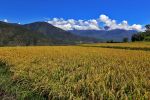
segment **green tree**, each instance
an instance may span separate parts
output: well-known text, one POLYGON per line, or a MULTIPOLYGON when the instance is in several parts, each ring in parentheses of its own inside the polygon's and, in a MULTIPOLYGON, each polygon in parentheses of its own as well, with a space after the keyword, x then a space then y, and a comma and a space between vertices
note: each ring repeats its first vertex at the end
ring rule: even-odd
POLYGON ((143 33, 137 33, 139 34, 135 34, 132 36, 132 40, 133 42, 136 41, 143 41, 145 36, 145 34, 143 33))
POLYGON ((144 41, 145 40, 146 41, 150 41, 150 35, 149 37, 145 37, 144 41))
POLYGON ((128 42, 129 40, 126 36, 124 39, 123 37, 123 42, 128 42))
POLYGON ((149 24, 145 26, 146 30, 146 31, 150 31, 150 24, 149 24))

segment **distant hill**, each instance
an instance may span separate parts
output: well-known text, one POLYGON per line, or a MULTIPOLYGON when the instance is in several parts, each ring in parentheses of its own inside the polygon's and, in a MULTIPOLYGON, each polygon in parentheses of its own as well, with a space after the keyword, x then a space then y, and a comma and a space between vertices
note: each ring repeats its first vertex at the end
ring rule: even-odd
POLYGON ((21 26, 22 25, 8 23, 2 22, 0 22, 0 46, 4 46, 8 45, 12 46, 21 45, 27 45, 25 46, 30 45, 48 45, 50 42, 48 38, 44 35, 40 33, 30 30, 27 29, 21 26))
POLYGON ((138 32, 134 30, 127 30, 119 29, 115 29, 113 30, 71 30, 70 32, 76 35, 86 37, 92 37, 98 39, 100 39, 105 42, 111 40, 119 42, 122 42, 123 38, 129 38, 127 39, 131 40, 132 35, 138 32))
POLYGON ((96 42, 97 40, 93 38, 86 37, 82 37, 71 33, 71 32, 66 31, 56 27, 46 22, 34 22, 36 23, 32 23, 24 25, 23 25, 24 27, 30 30, 39 32, 45 35, 52 40, 54 40, 54 43, 57 44, 65 44, 81 42, 81 41, 84 42, 96 42))
POLYGON ((53 26, 45 22, 37 22, 29 24, 23 25, 16 24, 14 23, 10 23, 0 22, 0 46, 21 46, 38 45, 63 45, 74 44, 82 42, 94 42, 95 40, 91 38, 84 38, 73 34, 69 32, 67 32, 63 30, 53 26))

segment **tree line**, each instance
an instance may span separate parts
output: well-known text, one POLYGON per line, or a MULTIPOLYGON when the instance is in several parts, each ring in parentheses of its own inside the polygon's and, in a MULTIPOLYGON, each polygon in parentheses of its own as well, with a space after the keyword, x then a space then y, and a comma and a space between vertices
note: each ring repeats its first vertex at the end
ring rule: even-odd
POLYGON ((150 41, 150 24, 145 26, 146 30, 145 32, 140 32, 136 34, 133 35, 131 39, 133 42, 136 41, 150 41))

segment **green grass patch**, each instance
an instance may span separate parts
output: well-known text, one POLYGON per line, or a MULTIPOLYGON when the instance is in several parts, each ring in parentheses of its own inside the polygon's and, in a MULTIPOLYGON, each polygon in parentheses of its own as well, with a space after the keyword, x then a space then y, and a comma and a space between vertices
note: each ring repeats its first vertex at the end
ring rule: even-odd
POLYGON ((30 86, 28 86, 25 84, 16 83, 16 82, 11 79, 13 74, 14 73, 10 72, 8 65, 7 67, 5 63, 1 62, 0 63, 0 99, 3 100, 45 100, 47 99, 45 95, 45 97, 40 95, 37 92, 30 90, 30 86))

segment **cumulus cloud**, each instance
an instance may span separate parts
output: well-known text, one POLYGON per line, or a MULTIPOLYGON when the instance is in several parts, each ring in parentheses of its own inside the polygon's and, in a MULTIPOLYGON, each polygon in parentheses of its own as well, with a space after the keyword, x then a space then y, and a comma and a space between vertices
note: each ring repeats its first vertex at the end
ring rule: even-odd
POLYGON ((6 19, 2 20, 7 23, 9 21, 6 19))
POLYGON ((142 25, 136 24, 130 25, 129 26, 128 21, 124 20, 120 23, 117 23, 117 21, 109 18, 109 17, 103 14, 97 19, 83 20, 78 20, 70 19, 66 20, 62 18, 54 18, 50 20, 46 21, 49 23, 57 27, 61 28, 65 30, 101 30, 105 28, 101 28, 100 25, 100 24, 104 24, 104 26, 108 26, 109 28, 109 30, 118 29, 132 30, 143 31, 142 25))
POLYGON ((130 25, 129 26, 128 21, 125 20, 120 23, 117 23, 116 20, 113 20, 108 17, 109 16, 104 15, 100 15, 99 19, 101 23, 102 21, 106 27, 107 26, 110 27, 110 30, 115 29, 119 29, 132 30, 143 31, 142 25, 136 24, 130 25))
POLYGON ((53 19, 48 21, 48 23, 49 23, 57 27, 61 28, 65 30, 75 30, 73 29, 78 30, 100 30, 100 28, 98 24, 98 21, 94 19, 88 20, 77 20, 71 19, 65 20, 62 18, 53 18, 53 19))

